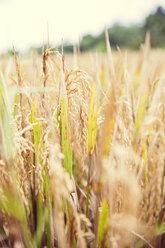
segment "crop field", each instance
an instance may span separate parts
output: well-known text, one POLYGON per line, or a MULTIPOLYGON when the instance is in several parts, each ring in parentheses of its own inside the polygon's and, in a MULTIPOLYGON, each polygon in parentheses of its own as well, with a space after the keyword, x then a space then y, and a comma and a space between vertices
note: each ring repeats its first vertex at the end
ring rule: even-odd
POLYGON ((48 47, 40 57, 34 50, 29 57, 14 53, 10 58, 0 56, 0 247, 23 248, 53 247, 66 248, 134 248, 165 247, 165 98, 165 50, 151 50, 150 45, 150 38, 148 33, 139 51, 126 51, 122 50, 112 51, 106 34, 107 54, 93 53, 80 53, 79 49, 75 50, 73 55, 66 55, 48 47))

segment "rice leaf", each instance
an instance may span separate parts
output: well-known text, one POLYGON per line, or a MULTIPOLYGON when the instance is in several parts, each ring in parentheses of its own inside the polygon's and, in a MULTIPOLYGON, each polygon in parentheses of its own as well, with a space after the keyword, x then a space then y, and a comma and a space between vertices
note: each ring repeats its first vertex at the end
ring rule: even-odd
POLYGON ((144 184, 145 186, 147 182, 148 170, 148 150, 146 145, 145 143, 143 147, 142 158, 145 163, 144 178, 144 184))
POLYGON ((141 99, 137 113, 137 117, 135 125, 135 139, 137 138, 139 133, 142 122, 144 116, 145 110, 146 96, 144 93, 141 99))
POLYGON ((25 214, 25 210, 23 206, 19 200, 19 199, 16 198, 16 194, 13 195, 12 193, 5 189, 3 189, 4 199, 3 198, 3 202, 1 198, 0 199, 0 208, 9 215, 21 221, 24 221, 26 218, 25 214), (19 205, 18 203, 19 201, 19 205))
POLYGON ((96 88, 94 84, 93 85, 92 90, 91 103, 90 101, 89 114, 88 126, 87 141, 87 151, 92 155, 94 151, 96 138, 97 124, 97 113, 96 96, 96 88))
POLYGON ((60 121, 61 135, 61 139, 62 151, 64 155, 64 159, 63 164, 64 162, 64 167, 71 177, 72 175, 72 147, 71 136, 70 123, 68 115, 67 102, 67 98, 65 97, 61 97, 61 106, 60 121))
POLYGON ((39 144, 41 141, 41 146, 44 151, 43 143, 41 135, 41 127, 40 122, 41 121, 37 120, 37 111, 35 101, 32 101, 32 106, 31 121, 32 125, 33 123, 37 123, 37 125, 34 125, 33 128, 33 139, 35 150, 35 154, 37 158, 38 152, 39 144))
POLYGON ((106 231, 108 219, 108 207, 107 200, 105 199, 103 199, 102 203, 101 212, 99 220, 98 236, 99 240, 99 244, 100 246, 104 238, 104 235, 106 231))
POLYGON ((44 213, 44 208, 42 200, 40 195, 38 195, 37 206, 37 229, 33 239, 33 241, 32 243, 34 244, 31 246, 36 248, 41 246, 41 243, 44 230, 46 215, 47 214, 46 211, 44 213))

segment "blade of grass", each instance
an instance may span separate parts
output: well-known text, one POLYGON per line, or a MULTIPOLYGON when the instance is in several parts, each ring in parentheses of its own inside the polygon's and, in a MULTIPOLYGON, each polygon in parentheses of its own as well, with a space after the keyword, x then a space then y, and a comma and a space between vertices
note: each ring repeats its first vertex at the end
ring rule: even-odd
POLYGON ((103 199, 102 203, 101 212, 99 220, 98 235, 99 243, 99 247, 102 247, 102 243, 104 239, 106 231, 107 231, 108 214, 108 205, 106 199, 103 199))
MULTIPOLYGON (((62 54, 61 68, 60 81, 60 95, 59 93, 60 101, 60 125, 61 143, 62 151, 64 155, 64 159, 63 161, 64 167, 71 177, 72 177, 72 142, 70 126, 70 122, 68 112, 68 103, 67 98, 65 81, 64 68, 64 55, 62 54)), ((63 45, 62 47, 62 52, 63 50, 63 45)))
POLYGON ((92 155, 94 151, 96 139, 97 123, 97 113, 96 96, 96 88, 94 84, 93 85, 92 90, 91 103, 90 101, 89 114, 88 124, 87 141, 87 149, 88 153, 92 155))

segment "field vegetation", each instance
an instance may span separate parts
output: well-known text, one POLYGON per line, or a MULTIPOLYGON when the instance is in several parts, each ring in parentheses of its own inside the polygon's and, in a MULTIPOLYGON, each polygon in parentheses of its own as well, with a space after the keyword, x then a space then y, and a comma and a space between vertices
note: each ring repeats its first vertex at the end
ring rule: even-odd
POLYGON ((14 52, 14 56, 9 58, 1 57, 0 62, 0 247, 12 247, 16 248, 25 247, 95 248, 116 248, 165 247, 165 187, 164 183, 165 175, 165 50, 150 50, 150 34, 146 35, 145 41, 139 51, 125 51, 118 48, 118 52, 111 52, 110 42, 106 31, 106 54, 92 53, 81 54, 79 49, 74 49, 74 55, 65 55, 48 46, 40 57, 35 51, 29 57, 22 57, 14 52))

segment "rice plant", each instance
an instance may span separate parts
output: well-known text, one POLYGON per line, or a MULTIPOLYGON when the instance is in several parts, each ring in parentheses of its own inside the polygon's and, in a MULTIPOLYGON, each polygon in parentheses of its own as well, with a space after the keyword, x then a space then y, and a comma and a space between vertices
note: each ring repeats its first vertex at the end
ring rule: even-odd
POLYGON ((165 169, 165 90, 164 50, 150 50, 150 37, 147 33, 145 42, 138 52, 118 50, 118 52, 111 51, 108 35, 106 31, 107 54, 76 54, 67 56, 49 47, 44 51, 42 58, 34 52, 30 58, 17 56, 14 49, 14 56, 10 58, 1 58, 0 63, 0 186, 0 247, 23 247, 98 248, 111 248, 165 247, 165 189, 164 185, 165 169))

